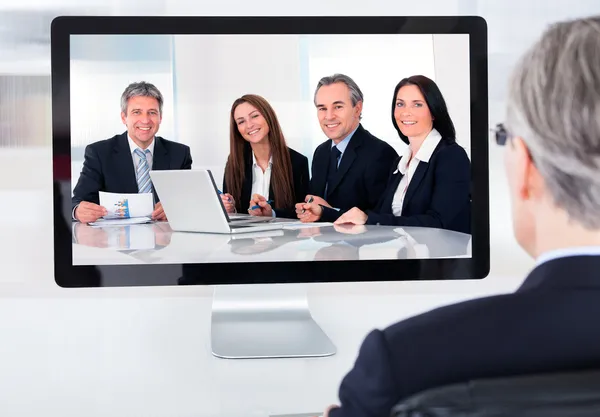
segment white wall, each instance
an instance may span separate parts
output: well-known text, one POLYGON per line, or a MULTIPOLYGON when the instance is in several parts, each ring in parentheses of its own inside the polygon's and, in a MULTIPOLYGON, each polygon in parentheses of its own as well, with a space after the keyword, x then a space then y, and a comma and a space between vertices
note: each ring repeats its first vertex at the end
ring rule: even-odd
POLYGON ((464 36, 435 37, 431 35, 384 35, 362 36, 353 35, 211 36, 189 36, 174 36, 174 70, 177 141, 191 145, 195 167, 211 168, 220 179, 229 150, 229 114, 231 103, 242 94, 251 93, 262 95, 271 103, 277 113, 289 146, 306 155, 310 163, 315 148, 326 139, 319 126, 313 102, 314 88, 321 77, 338 72, 347 74, 355 80, 365 95, 362 124, 372 133, 391 144, 400 152, 405 145, 399 140, 390 120, 391 94, 399 79, 416 74, 423 74, 435 80, 438 75, 442 79, 440 87, 448 97, 448 104, 452 107, 460 144, 470 151, 469 109, 468 38, 464 36), (435 52, 444 49, 446 54, 435 52), (442 47, 434 47, 437 41, 442 47))

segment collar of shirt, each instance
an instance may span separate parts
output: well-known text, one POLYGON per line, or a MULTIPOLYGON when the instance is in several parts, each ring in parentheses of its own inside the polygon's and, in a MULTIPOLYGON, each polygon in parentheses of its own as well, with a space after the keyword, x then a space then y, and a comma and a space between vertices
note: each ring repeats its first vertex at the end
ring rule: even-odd
POLYGON ((356 131, 358 127, 353 130, 353 131, 340 142, 337 145, 332 141, 332 149, 335 145, 337 149, 341 152, 342 156, 347 146, 353 135, 356 131))
MULTIPOLYGON (((421 145, 415 157, 416 160, 428 163, 434 151, 442 138, 440 133, 434 128, 427 136, 421 145)), ((412 152, 410 146, 407 146, 404 151, 403 155, 398 164, 398 170, 403 176, 407 171, 409 162, 412 152)))
MULTIPOLYGON (((128 142, 132 156, 135 150, 135 149, 139 148, 141 149, 131 138, 128 134, 128 142)), ((154 137, 152 141, 150 144, 147 149, 147 151, 148 149, 153 157, 154 148, 155 144, 155 139, 154 137)))
POLYGON ((600 255, 600 246, 581 246, 575 247, 563 248, 549 251, 541 254, 536 260, 536 267, 548 261, 560 258, 568 257, 585 255, 586 256, 596 256, 600 255))
MULTIPOLYGON (((258 167, 257 161, 255 156, 254 152, 252 152, 253 166, 254 167, 258 167)), ((269 168, 272 167, 273 161, 272 155, 271 155, 268 162, 269 168)))

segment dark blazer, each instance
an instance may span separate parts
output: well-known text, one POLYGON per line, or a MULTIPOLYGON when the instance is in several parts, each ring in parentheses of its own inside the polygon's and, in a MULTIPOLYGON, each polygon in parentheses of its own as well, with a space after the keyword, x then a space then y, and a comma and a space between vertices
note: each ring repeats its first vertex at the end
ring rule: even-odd
MULTIPOLYGON (((353 207, 357 207, 364 211, 374 208, 385 188, 388 175, 389 168, 398 155, 396 151, 388 144, 372 135, 359 124, 357 129, 351 138, 342 157, 337 173, 332 184, 328 185, 326 201, 333 207, 340 209, 339 211, 324 207, 321 221, 333 222, 344 212, 353 207)), ((332 140, 328 140, 317 147, 314 153, 312 165, 312 177, 310 183, 310 193, 324 198, 332 140)))
MULTIPOLYGON (((290 207, 272 207, 277 217, 292 218, 296 219, 295 207, 295 203, 303 201, 308 193, 309 177, 308 159, 303 155, 296 151, 288 147, 291 161, 293 181, 294 204, 290 207)), ((244 148, 245 170, 240 200, 236 202, 236 208, 239 213, 247 213, 251 197, 252 185, 252 168, 253 162, 251 146, 247 142, 244 148)), ((271 181, 269 189, 269 200, 275 200, 275 194, 273 190, 271 181)), ((223 192, 227 193, 226 171, 223 180, 223 192)))
POLYGON ((420 162, 409 184, 403 204, 402 216, 395 216, 392 212, 392 202, 397 189, 403 175, 396 169, 401 157, 394 162, 390 174, 387 185, 376 207, 372 210, 366 211, 368 224, 430 227, 451 230, 471 234, 471 196, 470 192, 471 176, 470 161, 464 149, 454 141, 442 139, 434 151, 428 163, 420 162))
MULTIPOLYGON (((93 143, 86 147, 83 167, 78 182, 73 191, 72 204, 72 209, 82 201, 86 201, 99 204, 99 191, 119 193, 138 193, 138 188, 133 160, 126 132, 111 138, 93 143)), ((152 170, 164 170, 191 169, 192 160, 189 146, 170 141, 156 135, 154 149, 152 170)), ((154 190, 155 201, 160 201, 154 190)))
POLYGON ((547 261, 534 269, 515 293, 480 298, 436 309, 395 324, 382 331, 374 330, 365 338, 353 368, 344 378, 339 389, 341 408, 331 411, 330 417, 389 416, 392 408, 402 399, 428 389, 476 379, 596 368, 600 368, 600 335, 596 318, 600 315, 600 256, 573 256, 547 261))

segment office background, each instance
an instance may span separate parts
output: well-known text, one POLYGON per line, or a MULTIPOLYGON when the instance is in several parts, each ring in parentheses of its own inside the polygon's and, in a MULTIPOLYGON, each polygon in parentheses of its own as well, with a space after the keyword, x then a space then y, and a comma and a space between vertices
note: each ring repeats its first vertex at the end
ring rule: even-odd
POLYGON ((242 35, 75 35, 71 37, 70 53, 71 58, 72 188, 81 170, 85 145, 112 136, 125 130, 120 117, 120 97, 126 85, 135 81, 145 80, 154 83, 164 95, 163 119, 158 135, 190 146, 195 168, 209 168, 220 183, 229 149, 229 117, 231 105, 235 99, 247 93, 260 94, 269 101, 277 114, 289 146, 307 156, 310 165, 315 148, 326 139, 319 125, 313 101, 314 91, 320 77, 338 72, 347 74, 356 81, 365 97, 362 122, 365 128, 388 143, 401 153, 406 145, 399 138, 391 122, 390 109, 394 87, 404 77, 421 74, 436 81, 444 95, 457 132, 457 139, 470 156, 470 92, 468 35, 437 35, 242 35), (89 99, 93 90, 94 100, 89 99))
MULTIPOLYGON (((502 163, 502 150, 490 146, 491 274, 485 280, 473 282, 394 282, 309 285, 308 290, 313 314, 338 345, 338 355, 329 359, 251 362, 220 361, 210 357, 207 326, 212 288, 116 288, 64 290, 54 284, 52 264, 52 185, 49 26, 52 17, 63 14, 156 15, 481 15, 488 21, 490 126, 503 120, 507 77, 518 56, 535 40, 550 21, 600 13, 598 0, 544 1, 433 0, 420 2, 358 1, 249 2, 234 0, 228 2, 206 3, 181 0, 110 1, 91 0, 81 7, 76 0, 1 0, 0 5, 0 275, 0 411, 3 416, 35 416, 39 415, 86 416, 263 416, 272 413, 316 411, 336 400, 339 380, 352 364, 358 347, 367 331, 434 307, 474 297, 511 291, 518 286, 533 263, 515 243, 510 222, 510 208, 502 163)), ((97 91, 89 90, 89 101, 97 100, 97 91)))

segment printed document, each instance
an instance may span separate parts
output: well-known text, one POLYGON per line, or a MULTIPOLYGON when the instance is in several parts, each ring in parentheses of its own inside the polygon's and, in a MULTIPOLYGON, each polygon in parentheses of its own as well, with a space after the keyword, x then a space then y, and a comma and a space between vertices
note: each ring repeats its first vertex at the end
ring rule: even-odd
POLYGON ((116 219, 131 219, 141 217, 150 217, 154 209, 153 198, 153 193, 136 193, 124 194, 112 193, 99 191, 99 199, 100 205, 106 208, 108 213, 103 217, 105 220, 116 219))

